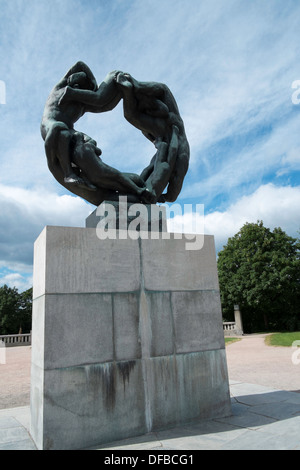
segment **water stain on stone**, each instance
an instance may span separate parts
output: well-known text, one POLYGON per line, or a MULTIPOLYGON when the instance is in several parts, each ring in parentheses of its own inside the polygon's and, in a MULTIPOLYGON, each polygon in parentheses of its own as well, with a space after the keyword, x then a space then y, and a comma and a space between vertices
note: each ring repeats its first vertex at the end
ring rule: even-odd
POLYGON ((106 364, 89 365, 87 375, 88 385, 92 392, 95 400, 102 394, 104 405, 107 409, 111 410, 115 407, 116 393, 116 368, 114 363, 104 363, 106 364))
POLYGON ((119 374, 122 377, 124 393, 126 388, 126 383, 129 384, 130 374, 135 365, 135 361, 123 361, 117 363, 113 362, 101 364, 97 364, 86 366, 87 388, 92 397, 94 402, 95 402, 102 396, 104 406, 108 410, 112 411, 115 407, 117 391, 117 378, 119 374))
POLYGON ((123 383, 123 387, 125 393, 126 383, 126 381, 129 385, 129 380, 130 374, 135 365, 135 361, 123 361, 117 363, 118 370, 120 374, 122 377, 123 383))

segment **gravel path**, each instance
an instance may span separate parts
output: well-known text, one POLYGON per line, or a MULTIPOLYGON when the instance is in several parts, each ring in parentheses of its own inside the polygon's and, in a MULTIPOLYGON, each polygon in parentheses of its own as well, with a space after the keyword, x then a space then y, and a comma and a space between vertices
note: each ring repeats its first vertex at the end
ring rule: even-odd
POLYGON ((292 355, 296 350, 291 347, 274 347, 265 345, 265 341, 266 334, 256 334, 252 335, 244 335, 240 341, 227 345, 226 349, 228 369, 230 379, 247 383, 262 385, 272 388, 289 391, 300 392, 300 364, 297 365, 292 363, 292 355))
POLYGON ((30 401, 30 382, 31 360, 31 346, 19 346, 17 347, 11 347, 5 348, 5 360, 0 361, 0 409, 17 407, 22 406, 29 405, 30 401), (6 362, 3 365, 2 362, 6 362))

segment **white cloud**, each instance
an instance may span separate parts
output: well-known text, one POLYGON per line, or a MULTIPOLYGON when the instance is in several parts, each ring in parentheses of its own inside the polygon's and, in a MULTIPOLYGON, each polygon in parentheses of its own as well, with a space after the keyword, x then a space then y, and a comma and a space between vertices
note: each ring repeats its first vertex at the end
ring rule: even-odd
POLYGON ((296 148, 291 148, 284 156, 281 161, 281 167, 276 173, 277 176, 281 176, 289 173, 292 171, 300 171, 300 147, 296 148))
MULTIPOLYGON (((259 220, 263 220, 264 226, 271 228, 280 227, 289 235, 295 237, 299 236, 300 224, 300 215, 299 211, 300 203, 300 186, 296 187, 286 186, 282 187, 278 187, 272 184, 267 184, 259 187, 255 192, 248 196, 243 197, 228 207, 224 212, 215 211, 204 216, 204 233, 214 235, 218 252, 227 242, 228 237, 235 235, 246 222, 255 223, 259 220)), ((189 228, 193 227, 191 224, 192 216, 190 212, 177 216, 169 222, 170 231, 179 231, 182 226, 189 228)), ((197 219, 200 227, 202 223, 202 218, 201 214, 194 214, 192 218, 197 219)))
POLYGON ((231 147, 224 149, 224 157, 217 163, 213 160, 207 163, 211 168, 207 177, 203 180, 199 179, 196 183, 185 185, 183 192, 183 197, 196 197, 201 198, 201 202, 205 202, 206 198, 214 197, 222 193, 229 194, 233 190, 239 187, 242 192, 249 184, 260 185, 264 175, 277 171, 277 176, 280 176, 281 172, 287 173, 299 170, 299 155, 298 151, 299 139, 299 116, 295 115, 291 118, 286 120, 273 128, 271 132, 265 136, 261 136, 257 135, 257 139, 235 153, 231 147))
POLYGON ((0 275, 0 285, 6 285, 11 288, 15 287, 20 291, 18 292, 22 292, 32 287, 32 275, 27 276, 18 272, 11 272, 8 274, 0 275))
POLYGON ((0 286, 5 284, 11 287, 15 287, 21 292, 30 288, 33 284, 33 274, 32 265, 13 261, 8 262, 3 259, 0 263, 0 286))
POLYGON ((57 194, 48 192, 42 188, 33 190, 6 186, 0 184, 0 260, 5 261, 8 263, 17 262, 28 265, 32 265, 32 254, 34 241, 46 225, 75 226, 84 226, 86 218, 94 207, 88 204, 82 199, 68 195, 57 196, 57 194))

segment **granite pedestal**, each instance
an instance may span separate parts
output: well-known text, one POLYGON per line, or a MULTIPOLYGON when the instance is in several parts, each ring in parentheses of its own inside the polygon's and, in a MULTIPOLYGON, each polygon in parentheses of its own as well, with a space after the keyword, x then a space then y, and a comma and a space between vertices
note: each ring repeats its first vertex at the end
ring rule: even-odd
POLYGON ((39 449, 81 449, 197 420, 230 415, 230 400, 214 242, 213 236, 205 236, 202 250, 186 250, 186 238, 178 239, 171 233, 168 239, 98 239, 95 228, 74 228, 47 226, 41 233, 34 246, 33 326, 31 393, 31 434, 39 449))

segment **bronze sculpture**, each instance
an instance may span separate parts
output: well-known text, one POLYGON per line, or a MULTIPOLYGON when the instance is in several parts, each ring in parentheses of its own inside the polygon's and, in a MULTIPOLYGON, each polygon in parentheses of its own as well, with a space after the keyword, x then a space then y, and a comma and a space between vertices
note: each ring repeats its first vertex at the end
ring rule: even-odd
POLYGON ((184 125, 179 113, 175 99, 166 85, 154 82, 139 82, 128 74, 120 71, 114 71, 108 74, 98 87, 95 77, 87 65, 82 62, 77 62, 52 90, 46 103, 41 125, 41 133, 45 143, 45 149, 49 169, 60 184, 75 194, 98 206, 105 200, 117 200, 120 195, 127 195, 128 201, 145 203, 172 202, 176 200, 180 192, 189 165, 189 146, 185 133, 184 125), (86 112, 101 113, 111 110, 122 100, 125 118, 155 144, 156 152, 150 163, 140 175, 132 173, 124 173, 104 163, 100 158, 101 152, 95 140, 85 134, 74 129, 74 125, 86 112), (167 192, 162 193, 167 186, 167 192))

